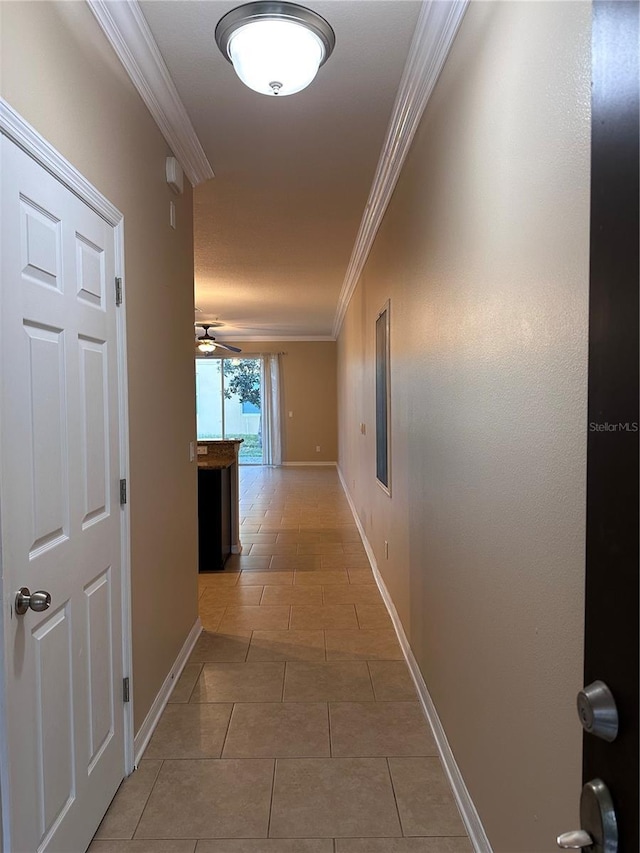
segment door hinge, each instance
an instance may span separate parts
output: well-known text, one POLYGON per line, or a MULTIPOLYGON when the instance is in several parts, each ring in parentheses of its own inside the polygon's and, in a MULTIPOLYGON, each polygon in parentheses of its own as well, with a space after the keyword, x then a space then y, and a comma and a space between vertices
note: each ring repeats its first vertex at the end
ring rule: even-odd
POLYGON ((127 479, 120 479, 120 505, 125 505, 127 502, 127 479))
POLYGON ((120 306, 122 303, 122 277, 115 277, 115 286, 116 306, 120 306))
POLYGON ((130 680, 128 676, 123 679, 123 702, 126 703, 130 702, 130 680))

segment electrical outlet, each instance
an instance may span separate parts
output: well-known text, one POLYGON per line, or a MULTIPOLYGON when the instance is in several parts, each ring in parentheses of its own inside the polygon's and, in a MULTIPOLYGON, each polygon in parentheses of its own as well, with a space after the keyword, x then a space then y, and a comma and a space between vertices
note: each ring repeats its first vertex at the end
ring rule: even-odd
POLYGON ((360 431, 362 435, 366 435, 366 424, 364 423, 360 423, 360 431))
POLYGON ((208 454, 208 446, 198 446, 197 449, 197 455, 199 456, 208 454))
POLYGON ((316 452, 320 452, 321 448, 319 445, 317 446, 316 447, 316 452))
POLYGON ((170 227, 175 230, 176 228, 176 212, 175 203, 172 201, 170 201, 170 227))

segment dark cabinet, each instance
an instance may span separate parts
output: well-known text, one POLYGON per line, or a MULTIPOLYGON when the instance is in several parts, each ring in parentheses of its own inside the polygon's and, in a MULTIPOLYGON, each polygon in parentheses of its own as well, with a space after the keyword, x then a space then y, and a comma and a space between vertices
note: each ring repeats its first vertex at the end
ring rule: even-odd
POLYGON ((230 467, 218 468, 198 468, 198 524, 199 572, 222 571, 231 550, 231 484, 230 467))

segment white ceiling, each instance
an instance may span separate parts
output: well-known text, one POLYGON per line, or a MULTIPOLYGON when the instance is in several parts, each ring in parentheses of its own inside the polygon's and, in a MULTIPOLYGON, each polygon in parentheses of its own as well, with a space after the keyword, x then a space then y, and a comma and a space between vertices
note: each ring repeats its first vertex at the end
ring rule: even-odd
POLYGON ((412 0, 312 0, 305 4, 329 20, 336 34, 336 48, 308 90, 280 99, 260 95, 244 87, 215 44, 214 31, 219 18, 239 3, 229 0, 144 0, 139 3, 216 177, 194 190, 195 222, 196 304, 202 311, 195 316, 200 322, 219 317, 226 325, 216 333, 221 339, 245 337, 330 336, 345 275, 378 160, 421 4, 412 0))

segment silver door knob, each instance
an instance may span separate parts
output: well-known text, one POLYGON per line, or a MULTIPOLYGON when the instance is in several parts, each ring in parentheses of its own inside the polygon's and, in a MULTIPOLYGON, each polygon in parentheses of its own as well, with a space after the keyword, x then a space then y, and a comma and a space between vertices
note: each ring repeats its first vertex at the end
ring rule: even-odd
POLYGON ((593 839, 589 833, 583 830, 576 830, 561 834, 557 839, 557 844, 560 849, 573 849, 578 850, 591 847, 593 843, 593 839))
POLYGON ((48 592, 41 590, 37 591, 32 594, 28 587, 22 587, 16 594, 14 606, 16 614, 23 615, 30 609, 36 612, 41 612, 45 611, 50 607, 51 601, 51 596, 48 592))

